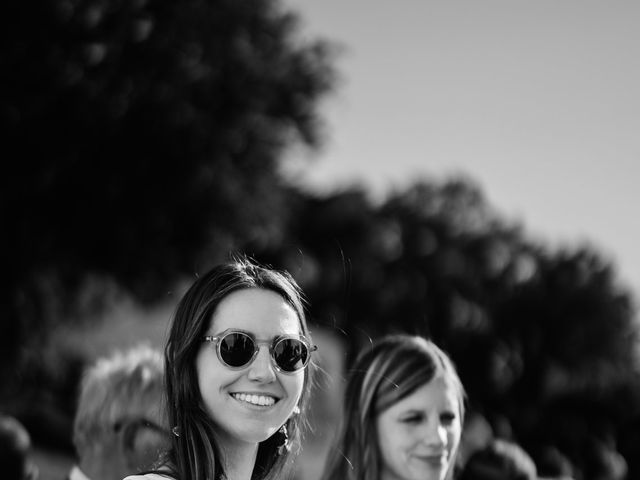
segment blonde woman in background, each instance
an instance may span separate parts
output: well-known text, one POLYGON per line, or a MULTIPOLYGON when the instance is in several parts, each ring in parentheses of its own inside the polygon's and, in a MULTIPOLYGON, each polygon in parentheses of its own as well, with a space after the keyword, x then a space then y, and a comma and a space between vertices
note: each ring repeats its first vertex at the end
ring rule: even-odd
POLYGON ((336 446, 330 453, 323 480, 443 480, 452 478, 461 436, 464 414, 464 390, 454 366, 447 355, 433 343, 421 337, 401 334, 383 337, 359 356, 348 378, 345 395, 345 413, 336 446))

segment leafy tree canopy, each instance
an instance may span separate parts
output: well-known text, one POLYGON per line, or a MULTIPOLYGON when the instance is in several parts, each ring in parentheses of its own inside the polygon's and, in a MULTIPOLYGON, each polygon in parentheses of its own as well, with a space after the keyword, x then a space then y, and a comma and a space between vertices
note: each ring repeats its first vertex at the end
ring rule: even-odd
POLYGON ((5 173, 0 177, 0 221, 4 230, 0 252, 5 269, 2 293, 2 365, 9 365, 26 333, 38 331, 43 319, 65 304, 64 294, 76 291, 88 272, 114 278, 143 296, 157 297, 158 289, 183 272, 200 271, 223 256, 229 248, 255 236, 265 242, 276 240, 287 213, 278 167, 283 149, 295 141, 314 147, 321 139, 317 103, 333 87, 332 47, 324 41, 304 42, 297 34, 296 17, 271 0, 234 1, 230 0, 38 0, 34 2, 11 0, 4 4, 0 24, 0 125, 5 173))

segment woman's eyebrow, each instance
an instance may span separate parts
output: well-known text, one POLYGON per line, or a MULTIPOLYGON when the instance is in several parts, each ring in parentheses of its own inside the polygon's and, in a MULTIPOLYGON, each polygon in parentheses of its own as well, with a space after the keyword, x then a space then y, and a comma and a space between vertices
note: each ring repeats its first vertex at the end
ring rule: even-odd
POLYGON ((247 334, 251 336, 255 336, 253 333, 247 330, 240 328, 230 327, 232 328, 227 328, 219 331, 214 335, 218 336, 230 333, 243 333, 247 334))
POLYGON ((411 415, 422 414, 424 413, 423 409, 417 408, 409 408, 400 412, 400 415, 411 415))

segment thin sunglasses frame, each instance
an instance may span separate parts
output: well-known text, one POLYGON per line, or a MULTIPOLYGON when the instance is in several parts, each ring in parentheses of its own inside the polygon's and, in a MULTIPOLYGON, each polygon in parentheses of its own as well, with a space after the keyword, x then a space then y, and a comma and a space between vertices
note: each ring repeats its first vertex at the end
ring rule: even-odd
POLYGON ((227 329, 217 335, 208 335, 203 338, 203 342, 214 343, 217 356, 221 363, 231 370, 241 370, 246 368, 254 362, 261 345, 267 345, 269 348, 269 355, 272 366, 280 373, 289 375, 297 373, 305 369, 309 365, 312 353, 318 350, 317 346, 312 344, 304 335, 283 335, 277 336, 271 340, 258 340, 252 333, 237 329, 227 329), (254 350, 249 360, 244 364, 240 366, 233 366, 228 364, 222 357, 220 350, 221 340, 231 334, 240 334, 250 338, 254 345, 254 350), (308 353, 305 361, 302 367, 292 371, 284 370, 278 364, 274 356, 274 352, 275 348, 279 342, 291 339, 297 340, 306 346, 308 353))

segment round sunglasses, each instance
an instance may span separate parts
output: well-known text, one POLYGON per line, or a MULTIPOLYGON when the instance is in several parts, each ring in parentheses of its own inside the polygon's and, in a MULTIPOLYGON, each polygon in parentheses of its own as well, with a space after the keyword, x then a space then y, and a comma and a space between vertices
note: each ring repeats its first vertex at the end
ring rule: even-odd
POLYGON ((305 368, 309 362, 311 353, 317 350, 317 346, 311 344, 304 336, 286 335, 276 337, 271 341, 259 341, 249 333, 237 330, 229 329, 216 336, 204 336, 204 341, 216 344, 216 350, 218 358, 223 364, 232 369, 239 369, 244 368, 253 362, 258 353, 260 345, 264 344, 269 346, 270 355, 273 366, 280 372, 288 374, 297 372, 305 368))

